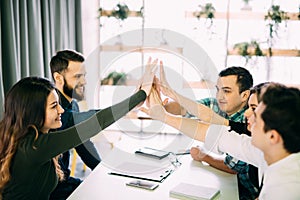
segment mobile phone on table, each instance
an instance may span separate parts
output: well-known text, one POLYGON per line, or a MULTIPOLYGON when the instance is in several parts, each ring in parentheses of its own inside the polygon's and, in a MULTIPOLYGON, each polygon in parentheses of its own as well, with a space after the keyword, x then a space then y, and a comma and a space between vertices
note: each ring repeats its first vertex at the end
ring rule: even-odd
POLYGON ((125 184, 128 186, 130 186, 140 188, 149 190, 153 190, 157 188, 159 185, 157 183, 147 182, 149 181, 133 180, 135 181, 131 181, 125 184))
POLYGON ((148 147, 144 147, 142 148, 138 149, 140 150, 135 151, 135 153, 141 155, 154 158, 159 159, 161 159, 167 157, 169 154, 169 152, 164 151, 150 148, 148 147))

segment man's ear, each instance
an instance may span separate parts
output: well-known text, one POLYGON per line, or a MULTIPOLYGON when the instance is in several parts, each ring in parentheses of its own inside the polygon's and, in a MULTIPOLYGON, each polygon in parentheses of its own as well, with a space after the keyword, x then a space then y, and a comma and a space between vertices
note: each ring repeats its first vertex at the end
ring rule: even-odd
POLYGON ((241 95, 243 102, 248 101, 248 99, 250 95, 250 90, 246 90, 242 92, 241 95))
POLYGON ((283 141, 281 135, 275 130, 270 130, 268 134, 269 134, 270 143, 273 144, 277 144, 281 142, 283 143, 283 141))
POLYGON ((55 83, 61 85, 62 85, 64 81, 63 77, 60 73, 56 72, 53 73, 54 81, 55 83))

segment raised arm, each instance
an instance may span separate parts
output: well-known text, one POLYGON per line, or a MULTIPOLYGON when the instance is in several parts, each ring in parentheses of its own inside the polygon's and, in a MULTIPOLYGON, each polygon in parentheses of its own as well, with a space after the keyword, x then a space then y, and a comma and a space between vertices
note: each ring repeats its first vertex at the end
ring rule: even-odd
POLYGON ((228 127, 220 125, 214 125, 202 122, 195 119, 185 118, 179 115, 174 115, 167 112, 162 105, 156 90, 152 91, 149 97, 150 107, 148 108, 141 108, 141 111, 145 112, 152 118, 163 122, 179 130, 184 134, 196 140, 204 142, 206 148, 216 153, 226 152, 234 156, 239 159, 251 164, 258 166, 260 159, 263 155, 262 152, 251 144, 251 138, 244 134, 239 134, 233 131, 231 132, 228 131, 228 127))
POLYGON ((200 141, 204 141, 206 134, 206 132, 209 126, 208 124, 204 123, 194 119, 186 118, 183 117, 179 115, 174 115, 170 113, 168 113, 162 105, 161 99, 159 97, 158 93, 154 88, 150 93, 149 97, 149 101, 150 105, 149 109, 145 108, 141 108, 141 111, 145 112, 147 114, 152 118, 156 120, 158 120, 167 124, 179 130, 183 133, 192 138, 200 141))
POLYGON ((36 160, 36 162, 41 162, 49 160, 49 159, 86 141, 90 138, 94 136, 127 114, 132 109, 145 101, 147 96, 150 92, 152 85, 154 77, 155 72, 157 67, 157 60, 151 62, 150 58, 146 67, 145 73, 142 77, 141 83, 137 92, 128 98, 124 100, 119 103, 99 111, 94 115, 88 119, 77 124, 67 129, 47 134, 40 134, 34 144, 37 148, 27 153, 31 154, 31 158, 36 160))
POLYGON ((211 109, 208 107, 200 103, 195 102, 195 101, 181 95, 174 90, 172 89, 167 81, 166 76, 164 70, 162 60, 160 63, 160 81, 158 87, 161 92, 166 96, 170 97, 171 98, 183 107, 190 113, 194 115, 201 120, 205 122, 216 124, 224 125, 228 126, 229 124, 228 120, 217 114, 211 109))

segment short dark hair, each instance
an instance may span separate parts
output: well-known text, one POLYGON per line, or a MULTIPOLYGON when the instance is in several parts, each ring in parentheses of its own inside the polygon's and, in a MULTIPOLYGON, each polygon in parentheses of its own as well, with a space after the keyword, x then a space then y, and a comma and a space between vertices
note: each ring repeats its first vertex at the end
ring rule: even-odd
POLYGON ((242 67, 238 67, 234 66, 232 67, 230 67, 223 70, 219 73, 219 77, 224 77, 232 75, 236 75, 237 77, 237 83, 239 87, 239 91, 240 93, 246 90, 249 90, 253 85, 253 78, 250 72, 246 69, 242 67))
POLYGON ((272 84, 268 86, 262 97, 262 100, 266 107, 261 116, 265 124, 264 131, 275 130, 280 134, 283 139, 285 148, 288 152, 292 153, 296 153, 300 151, 300 136, 299 132, 300 128, 300 119, 299 115, 300 111, 300 90, 296 88, 290 88, 283 85, 277 84, 272 84))
POLYGON ((59 72, 59 73, 67 69, 68 65, 69 65, 69 61, 82 62, 85 60, 82 54, 73 50, 61 50, 63 51, 59 51, 51 58, 50 65, 52 77, 54 79, 53 75, 55 72, 59 72))

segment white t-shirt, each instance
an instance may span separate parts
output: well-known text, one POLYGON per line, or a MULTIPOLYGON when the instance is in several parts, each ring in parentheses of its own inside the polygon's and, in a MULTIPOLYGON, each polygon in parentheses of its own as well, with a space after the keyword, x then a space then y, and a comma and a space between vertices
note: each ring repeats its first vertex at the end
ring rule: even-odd
POLYGON ((260 180, 263 173, 264 175, 263 187, 259 196, 259 200, 275 200, 279 199, 290 200, 300 200, 300 153, 295 153, 269 166, 267 164, 264 158, 263 152, 251 144, 251 137, 243 134, 241 135, 233 131, 229 132, 227 126, 215 125, 210 125, 206 135, 205 144, 206 149, 215 153, 228 153, 238 159, 258 167, 260 180))

